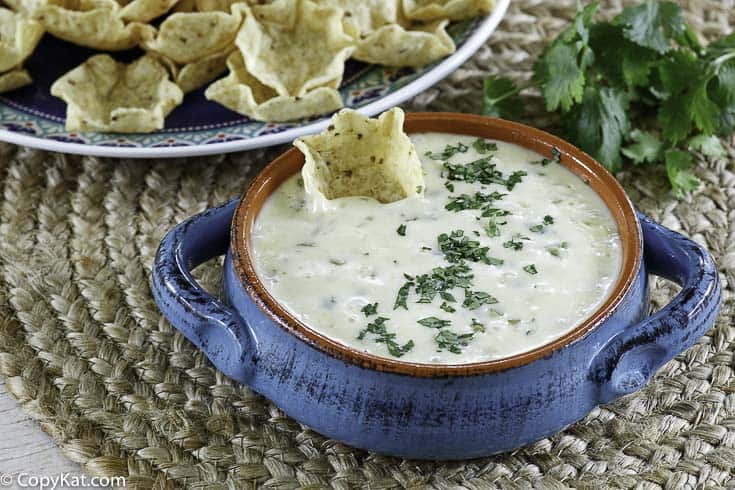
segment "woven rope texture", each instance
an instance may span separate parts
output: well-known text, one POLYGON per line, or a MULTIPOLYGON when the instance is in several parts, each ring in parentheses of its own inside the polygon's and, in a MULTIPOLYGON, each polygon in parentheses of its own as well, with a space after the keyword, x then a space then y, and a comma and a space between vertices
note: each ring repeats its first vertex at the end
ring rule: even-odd
MULTIPOLYGON (((126 475, 129 488, 421 488, 457 489, 514 488, 735 488, 735 336, 733 290, 735 279, 735 151, 732 141, 725 141, 730 158, 703 162, 698 172, 704 183, 700 191, 680 202, 670 197, 662 171, 646 169, 620 175, 634 203, 658 221, 707 245, 718 261, 727 299, 718 323, 698 344, 665 366, 647 388, 616 403, 595 409, 588 417, 559 434, 512 453, 467 462, 437 463, 404 461, 355 450, 325 438, 285 416, 266 399, 225 378, 159 314, 149 290, 149 271, 159 239, 177 222, 242 192, 252 175, 281 149, 172 161, 146 162, 73 157, 0 144, 0 370, 9 390, 65 452, 91 475, 126 475)), ((446 80, 411 101, 406 109, 480 111, 482 77, 496 72, 520 80, 529 78, 532 63, 544 46, 573 17, 574 0, 515 0, 498 32, 476 55, 446 80)), ((683 3, 689 20, 704 38, 727 33, 735 26, 734 0, 692 0, 683 3)), ((219 287, 220 265, 208 263, 196 275, 213 292, 219 287)), ((661 283, 654 291, 654 302, 660 306, 674 291, 661 283)), ((622 5, 604 1, 603 14, 612 16, 622 5)), ((529 121, 541 125, 547 123, 541 111, 529 121)), ((536 94, 526 94, 529 104, 539 106, 536 94)))

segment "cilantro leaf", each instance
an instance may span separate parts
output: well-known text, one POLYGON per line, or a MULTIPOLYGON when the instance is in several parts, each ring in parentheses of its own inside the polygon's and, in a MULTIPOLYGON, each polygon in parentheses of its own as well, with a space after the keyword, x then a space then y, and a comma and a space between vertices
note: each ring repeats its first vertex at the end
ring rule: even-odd
POLYGON ((717 132, 717 124, 720 114, 720 107, 710 98, 709 85, 715 74, 715 67, 697 58, 695 54, 679 50, 673 53, 662 62, 659 68, 659 75, 664 89, 668 94, 659 112, 658 117, 664 137, 674 144, 688 137, 694 126, 707 135, 717 132))
POLYGON ((516 119, 522 116, 524 112, 524 108, 523 103, 519 95, 521 89, 514 84, 511 80, 503 77, 490 76, 483 81, 483 114, 494 117, 509 119, 516 119))
POLYGON ((711 135, 706 135, 700 134, 688 140, 687 143, 688 148, 700 151, 704 155, 710 157, 723 157, 727 154, 718 137, 711 135))
POLYGON ((580 102, 583 95, 585 83, 585 75, 577 60, 577 48, 573 45, 561 43, 555 43, 546 51, 535 67, 535 72, 539 80, 542 92, 546 101, 547 110, 554 111, 560 108, 565 112, 570 110, 573 104, 580 102))
POLYGON ((545 98, 547 110, 554 111, 560 108, 564 112, 569 111, 575 103, 579 103, 582 99, 586 81, 585 70, 592 61, 593 57, 589 45, 589 30, 592 23, 592 19, 598 7, 598 2, 593 2, 577 12, 572 25, 556 38, 537 61, 534 67, 534 78, 538 83, 545 98))
MULTIPOLYGON (((730 60, 717 66, 716 74, 709 84, 708 89, 713 102, 720 108, 720 114, 717 123, 719 134, 727 134, 735 131, 735 59, 730 60)), ((733 43, 735 43, 735 35, 727 37, 733 37, 733 43)), ((735 46, 732 51, 735 52, 735 46)))
POLYGON ((620 152, 624 136, 628 133, 630 125, 627 114, 628 104, 628 97, 626 93, 618 89, 607 87, 600 88, 588 87, 581 105, 566 119, 572 138, 582 149, 591 154, 610 170, 615 171, 619 170, 622 164, 622 160, 620 152))
POLYGON ((631 87, 644 86, 648 85, 650 76, 655 64, 657 53, 650 49, 637 45, 624 37, 622 27, 608 23, 602 22, 592 26, 590 30, 590 45, 594 53, 594 69, 599 71, 614 85, 631 87))
POLYGON ((614 21, 623 27, 624 36, 629 40, 641 46, 652 49, 659 53, 664 54, 671 49, 672 41, 682 39, 686 34, 686 25, 680 7, 673 2, 648 0, 639 6, 626 8, 614 21))
POLYGON ((649 132, 643 131, 637 129, 631 132, 630 137, 635 143, 621 149, 622 154, 637 164, 652 163, 659 160, 663 148, 663 144, 656 135, 649 132))
POLYGON ((699 184, 699 180, 694 175, 691 171, 693 160, 691 154, 680 150, 672 149, 665 152, 665 163, 668 176, 674 191, 677 195, 681 195, 686 192, 696 190, 699 184))

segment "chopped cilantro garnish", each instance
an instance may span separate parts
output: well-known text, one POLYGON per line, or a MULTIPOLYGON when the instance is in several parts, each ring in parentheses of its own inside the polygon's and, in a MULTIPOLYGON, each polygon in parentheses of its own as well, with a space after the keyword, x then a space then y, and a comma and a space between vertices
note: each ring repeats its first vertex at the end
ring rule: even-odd
POLYGON ((554 218, 549 215, 545 215, 547 216, 544 216, 543 221, 541 224, 534 225, 530 227, 530 231, 539 233, 543 231, 545 227, 554 223, 554 218))
POLYGON ((498 221, 493 218, 490 218, 484 227, 485 232, 488 237, 496 237, 500 235, 500 230, 499 226, 507 224, 507 221, 498 221))
POLYGON ((465 289, 465 298, 463 303, 463 307, 472 310, 476 309, 485 304, 494 304, 498 302, 496 298, 491 295, 487 293, 478 291, 474 292, 469 290, 470 289, 465 289))
POLYGON ((522 178, 528 174, 524 170, 519 170, 513 172, 508 178, 505 183, 506 188, 510 191, 518 184, 522 182, 522 178))
POLYGON ((454 192, 455 189, 454 184, 448 181, 445 181, 445 188, 450 192, 454 192))
POLYGON ((451 197, 449 202, 445 207, 446 210, 458 212, 459 211, 471 209, 473 210, 478 209, 491 209, 489 204, 495 201, 503 198, 505 194, 494 192, 489 194, 477 192, 473 195, 463 194, 451 197))
POLYGON ((424 154, 432 160, 446 160, 458 153, 466 153, 469 147, 460 142, 458 142, 456 146, 447 145, 441 153, 433 153, 428 151, 424 154))
POLYGON ((448 320, 445 320, 432 316, 431 317, 427 317, 416 321, 423 326, 430 328, 440 329, 449 327, 452 323, 448 320))
POLYGON ((453 313, 456 312, 456 309, 450 305, 445 301, 441 303, 440 308, 441 309, 449 313, 453 313))
POLYGON ((398 235, 403 236, 407 235, 406 234, 406 226, 405 224, 401 224, 397 229, 396 231, 398 235))
POLYGON ((395 301, 393 309, 397 309, 402 306, 404 309, 408 309, 406 301, 407 301, 408 296, 410 289, 414 284, 411 280, 405 283, 399 290, 395 301))
POLYGON ((365 305, 361 310, 364 314, 367 317, 378 314, 377 313, 378 302, 374 303, 365 305))
POLYGON ((497 151, 497 144, 493 142, 488 141, 482 138, 478 138, 472 143, 472 147, 480 154, 485 154, 488 152, 492 152, 497 151))
POLYGON ((515 234, 512 239, 503 243, 503 248, 510 248, 516 251, 522 250, 523 246, 523 240, 529 240, 529 238, 520 234, 515 234))
POLYGON ((434 338, 439 350, 440 351, 445 349, 455 354, 461 354, 462 352, 461 347, 466 347, 472 339, 475 333, 458 334, 448 329, 442 329, 434 338))
POLYGON ((417 303, 431 303, 438 292, 443 300, 453 302, 457 300, 447 291, 458 287, 465 288, 470 286, 473 275, 469 266, 463 263, 446 267, 440 267, 434 268, 430 274, 424 274, 415 277, 415 291, 420 297, 417 303))
POLYGON ((445 254, 445 259, 451 263, 458 263, 464 260, 468 260, 472 262, 482 262, 489 265, 501 265, 503 261, 488 255, 489 247, 481 247, 479 241, 471 240, 465 235, 463 230, 454 230, 448 235, 444 233, 438 236, 438 242, 440 249, 445 254))
POLYGON ((361 340, 365 338, 366 334, 370 333, 377 337, 373 340, 377 343, 385 343, 390 354, 395 357, 400 357, 409 351, 414 347, 414 343, 411 339, 402 346, 395 341, 396 334, 387 331, 386 323, 389 319, 385 317, 377 317, 374 321, 368 324, 366 328, 360 331, 357 338, 361 340))
MULTIPOLYGON (((440 291, 440 296, 444 301, 451 302, 456 302, 455 298, 452 294, 445 291, 440 291)), ((451 266, 454 267, 456 266, 451 266)))
POLYGON ((450 180, 459 181, 464 181, 470 183, 478 182, 485 185, 493 183, 505 186, 508 190, 512 190, 522 179, 527 173, 522 170, 515 171, 507 178, 504 177, 502 172, 497 169, 495 164, 491 162, 491 157, 484 157, 465 164, 453 164, 445 161, 443 165, 446 177, 450 180))
POLYGON ((537 270, 535 265, 534 264, 530 264, 525 266, 524 265, 523 270, 526 272, 532 275, 534 275, 538 273, 538 270, 537 270))
POLYGON ((484 324, 478 322, 477 320, 473 318, 470 326, 474 332, 485 332, 485 328, 484 324))

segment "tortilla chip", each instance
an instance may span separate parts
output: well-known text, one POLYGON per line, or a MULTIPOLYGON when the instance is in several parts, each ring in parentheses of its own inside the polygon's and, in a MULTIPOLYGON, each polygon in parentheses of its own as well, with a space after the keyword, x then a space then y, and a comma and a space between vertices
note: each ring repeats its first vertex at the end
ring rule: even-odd
POLYGON ((303 97, 280 96, 271 88, 261 83, 247 71, 241 53, 233 52, 226 62, 231 72, 228 76, 214 83, 208 87, 205 93, 206 98, 217 102, 234 111, 247 116, 252 119, 264 121, 289 121, 320 114, 329 113, 343 107, 341 96, 336 89, 329 87, 320 87, 308 92, 303 97))
POLYGON ((248 71, 262 83, 275 89, 278 95, 300 97, 315 88, 323 86, 338 88, 344 72, 344 64, 354 50, 353 41, 345 32, 341 22, 342 12, 334 7, 321 6, 309 0, 280 0, 272 4, 245 9, 245 20, 235 42, 242 54, 248 71))
POLYGON ((244 3, 244 0, 195 0, 196 10, 200 12, 216 11, 229 12, 231 11, 231 6, 237 3, 244 3))
POLYGON ((343 23, 345 31, 354 39, 358 39, 361 35, 372 32, 385 25, 396 23, 398 18, 398 0, 320 0, 318 4, 340 8, 343 12, 343 23))
POLYGON ((196 11, 196 5, 195 0, 181 0, 173 7, 173 12, 192 12, 196 11))
POLYGON ((209 12, 175 13, 167 17, 160 26, 157 36, 153 39, 143 43, 144 48, 158 54, 166 57, 179 64, 191 63, 213 54, 220 52, 233 43, 242 22, 242 15, 239 5, 234 5, 231 13, 215 11, 209 12))
POLYGON ((32 83, 32 79, 26 70, 20 69, 16 69, 5 73, 0 74, 0 93, 3 93, 11 91, 32 83))
POLYGON ((423 25, 419 25, 416 30, 407 30, 399 24, 386 25, 376 31, 361 37, 353 57, 358 60, 368 63, 390 66, 398 66, 421 67, 443 58, 455 51, 454 42, 445 30, 448 21, 444 20, 423 25))
POLYGON ((317 135, 299 138, 293 144, 305 154, 305 163, 302 170, 307 204, 313 212, 328 210, 331 206, 328 201, 336 198, 352 196, 367 196, 384 203, 394 202, 423 192, 424 184, 421 163, 413 144, 403 130, 404 112, 398 108, 393 108, 376 119, 370 119, 352 110, 343 110, 334 116, 327 131, 317 135))
POLYGON ((213 54, 192 63, 187 64, 177 69, 173 79, 177 85, 181 88, 184 93, 188 93, 201 87, 214 80, 227 70, 227 66, 226 61, 231 52, 236 49, 234 45, 227 48, 222 52, 213 54))
POLYGON ((146 23, 164 14, 177 4, 179 0, 133 0, 125 5, 119 12, 119 16, 126 21, 134 21, 146 23))
POLYGON ((50 0, 4 0, 4 3, 8 5, 13 10, 25 16, 34 18, 42 7, 48 4, 50 0))
POLYGON ((493 10, 494 4, 494 0, 402 0, 403 11, 405 16, 410 19, 426 21, 449 19, 456 21, 488 14, 493 10))
POLYGON ((16 13, 6 8, 0 8, 0 72, 5 72, 21 65, 32 53, 43 35, 44 31, 40 23, 30 19, 27 19, 16 13))
POLYGON ((125 24, 119 16, 120 9, 118 4, 113 0, 57 0, 60 5, 47 5, 40 8, 38 18, 48 32, 59 38, 75 44, 100 50, 115 51, 129 49, 136 46, 141 41, 152 37, 156 29, 149 25, 136 22, 125 24))
POLYGON ((116 61, 106 53, 94 56, 64 75, 51 86, 51 94, 62 99, 67 103, 66 130, 113 132, 148 132, 163 128, 165 117, 171 110, 182 102, 183 94, 177 85, 170 81, 166 68, 156 59, 150 56, 144 56, 128 65, 116 61))

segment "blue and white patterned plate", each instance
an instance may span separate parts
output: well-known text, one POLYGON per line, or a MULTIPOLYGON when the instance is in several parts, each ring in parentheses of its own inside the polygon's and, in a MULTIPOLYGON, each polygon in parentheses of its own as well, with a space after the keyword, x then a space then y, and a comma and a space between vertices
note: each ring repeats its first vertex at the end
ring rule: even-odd
MULTIPOLYGON (((46 35, 25 66, 34 78, 32 85, 0 96, 0 140, 26 146, 60 152, 101 156, 143 158, 164 157, 181 157, 239 151, 289 142, 300 136, 321 131, 328 125, 328 115, 286 123, 266 123, 251 120, 204 98, 203 89, 187 94, 183 103, 168 116, 164 130, 145 134, 120 134, 65 131, 64 124, 66 107, 63 101, 50 95, 50 85, 63 74, 89 57, 94 51, 65 43, 46 35)), ((479 48, 496 28, 508 7, 510 0, 499 0, 493 13, 489 17, 456 23, 450 26, 449 32, 457 45, 457 51, 449 57, 422 69, 390 68, 348 61, 340 91, 346 106, 372 116, 398 104, 433 85, 453 71, 479 48)), ((122 60, 132 59, 140 54, 134 51, 115 55, 122 60)))

